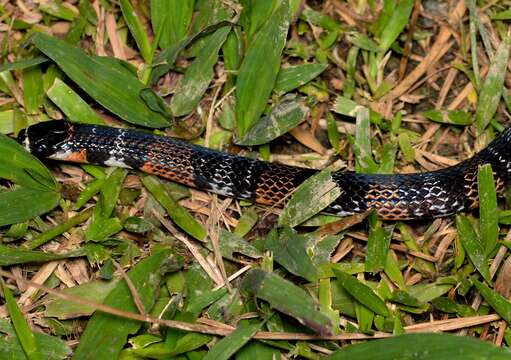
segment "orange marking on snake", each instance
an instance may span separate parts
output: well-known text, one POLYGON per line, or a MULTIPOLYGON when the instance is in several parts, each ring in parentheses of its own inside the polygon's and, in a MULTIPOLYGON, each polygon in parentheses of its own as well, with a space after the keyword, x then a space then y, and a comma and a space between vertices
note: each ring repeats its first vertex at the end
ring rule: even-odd
POLYGON ((175 171, 172 171, 167 168, 161 167, 147 162, 139 169, 142 171, 147 173, 156 175, 167 179, 173 181, 179 182, 192 187, 196 187, 195 183, 190 171, 183 171, 179 172, 175 171))
POLYGON ((87 154, 85 149, 83 149, 78 152, 72 152, 65 160, 67 161, 81 163, 87 163, 87 154))

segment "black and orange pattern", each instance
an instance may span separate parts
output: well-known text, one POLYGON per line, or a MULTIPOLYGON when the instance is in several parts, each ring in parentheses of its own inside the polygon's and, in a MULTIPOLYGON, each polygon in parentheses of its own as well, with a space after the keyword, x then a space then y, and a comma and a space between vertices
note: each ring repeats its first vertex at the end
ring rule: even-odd
MULTIPOLYGON (((248 199, 266 205, 281 205, 291 192, 316 171, 308 169, 265 162, 209 149, 167 137, 153 135, 139 131, 92 125, 73 124, 65 121, 49 121, 32 126, 20 133, 19 140, 30 151, 37 156, 72 162, 98 164, 136 169, 193 187, 240 199, 248 199)), ((485 149, 472 158, 464 161, 455 166, 432 172, 388 175, 374 174, 359 174, 352 172, 337 172, 332 175, 341 191, 341 196, 324 212, 339 215, 347 215, 375 209, 381 218, 393 220, 442 217, 477 206, 477 172, 479 165, 490 163, 495 173, 497 188, 501 193, 511 178, 510 144, 511 140, 511 129, 508 129, 485 149)))

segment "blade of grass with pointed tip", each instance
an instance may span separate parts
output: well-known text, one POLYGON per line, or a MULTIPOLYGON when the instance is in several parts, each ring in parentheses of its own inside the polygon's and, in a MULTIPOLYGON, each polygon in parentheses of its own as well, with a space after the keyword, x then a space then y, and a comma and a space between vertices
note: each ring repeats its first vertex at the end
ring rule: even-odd
POLYGON ((385 339, 371 341, 355 345, 345 347, 328 356, 326 359, 331 360, 342 360, 346 359, 353 360, 394 360, 398 359, 437 360, 441 359, 458 360, 479 360, 483 359, 502 360, 509 359, 511 355, 509 349, 497 347, 490 343, 466 336, 458 336, 450 334, 443 334, 423 333, 421 334, 407 334, 385 339))
POLYGON ((270 306, 296 319, 304 325, 318 332, 318 333, 327 335, 332 333, 332 324, 330 318, 318 310, 319 306, 304 290, 293 283, 280 277, 276 274, 268 273, 261 269, 254 269, 249 271, 242 281, 241 288, 259 298, 269 302, 270 306))
POLYGON ((303 64, 280 69, 274 88, 274 92, 278 94, 283 94, 304 85, 318 76, 326 69, 328 65, 320 63, 314 64, 303 64))
POLYGON ((264 24, 258 31, 251 40, 240 68, 236 84, 236 111, 238 136, 243 137, 246 133, 260 117, 266 106, 269 97, 274 87, 277 76, 280 68, 281 58, 281 54, 285 45, 289 24, 289 10, 287 1, 281 1, 279 5, 264 24))
POLYGON ((456 226, 459 238, 470 259, 475 267, 487 282, 491 282, 491 278, 488 265, 488 262, 483 245, 477 235, 469 219, 464 215, 458 214, 456 217, 456 226))
POLYGON ((473 282, 479 292, 483 297, 490 305, 506 322, 511 323, 511 303, 507 299, 484 284, 474 279, 473 282))
MULTIPOLYGON (((89 359, 93 358, 97 360, 117 358, 120 352, 125 345, 129 334, 134 334, 142 326, 141 322, 126 319, 97 311, 88 322, 73 357, 74 360, 89 359)), ((160 251, 141 261, 130 270, 127 274, 136 290, 145 309, 149 311, 155 302, 161 280, 166 271, 166 263, 173 261, 171 250, 160 250, 160 251)), ((103 303, 121 310, 137 313, 139 312, 133 301, 128 284, 123 280, 110 292, 103 303)))
POLYGON ((0 72, 11 70, 21 70, 34 66, 50 61, 49 60, 46 56, 38 56, 33 58, 16 60, 16 61, 10 63, 8 62, 1 64, 0 65, 0 72))
POLYGON ((286 226, 294 227, 318 213, 332 203, 341 195, 341 191, 331 176, 330 172, 324 170, 312 176, 301 184, 293 194, 293 195, 286 205, 279 217, 279 226, 286 226))
POLYGON ((220 49, 232 27, 224 27, 217 30, 210 36, 206 45, 202 48, 197 56, 185 73, 178 90, 172 98, 170 106, 173 116, 182 116, 191 112, 199 102, 206 91, 214 75, 214 66, 217 62, 220 49))
MULTIPOLYGON (((56 337, 35 331, 34 335, 38 349, 44 360, 61 360, 68 359, 71 354, 71 348, 62 340, 56 337)), ((13 328, 6 320, 0 319, 0 359, 26 359, 26 356, 13 328)))
POLYGON ((494 216, 497 212, 497 197, 495 185, 492 168, 490 164, 486 164, 478 168, 478 192, 480 207, 480 234, 482 243, 487 256, 497 247, 499 231, 498 222, 498 216, 494 216))
POLYGON ((372 173, 377 170, 377 166, 372 157, 371 142, 370 113, 368 109, 364 107, 357 107, 356 118, 356 126, 354 150, 356 157, 356 165, 355 167, 357 172, 368 173, 372 173))
POLYGON ((176 44, 183 39, 186 35, 190 26, 194 9, 195 0, 151 0, 151 20, 153 29, 158 29, 163 25, 163 31, 159 41, 159 46, 162 48, 168 48, 176 44))
POLYGON ((165 209, 170 217, 179 227, 199 241, 205 241, 207 233, 203 226, 189 214, 187 210, 177 203, 165 189, 159 181, 159 180, 151 176, 145 176, 141 179, 144 185, 155 198, 165 209))
POLYGON ((24 243, 23 246, 26 249, 32 250, 46 243, 61 234, 84 222, 89 219, 93 212, 93 208, 89 208, 89 209, 77 214, 66 221, 62 223, 57 225, 50 229, 40 234, 36 237, 24 243))
POLYGON ((370 287, 364 284, 357 279, 351 275, 339 270, 335 268, 332 268, 333 272, 345 290, 351 295, 359 302, 371 310, 380 315, 384 316, 388 316, 389 312, 385 304, 375 293, 370 287))
POLYGON ((43 358, 40 353, 36 342, 35 337, 14 298, 10 289, 1 281, 3 293, 5 300, 6 306, 18 339, 23 349, 25 354, 29 360, 38 360, 43 358))
POLYGON ((70 258, 80 257, 85 255, 85 249, 78 249, 78 250, 60 254, 55 254, 47 252, 26 250, 0 245, 0 266, 8 266, 28 263, 45 262, 70 258))
POLYGON ((305 105, 302 99, 293 97, 289 98, 284 98, 274 106, 269 114, 259 119, 245 135, 242 139, 235 142, 240 145, 262 145, 278 137, 294 128, 299 124, 304 121, 310 111, 305 105))
POLYGON ((77 94, 66 84, 58 78, 56 78, 52 86, 47 91, 48 96, 64 113, 71 121, 87 124, 96 124, 100 125, 104 124, 103 119, 77 94))
POLYGON ((390 48, 393 43, 398 37, 408 23, 409 18, 411 14, 414 4, 414 0, 401 0, 397 6, 393 10, 389 19, 382 31, 380 38, 380 46, 381 52, 385 53, 390 48))
POLYGON ((150 43, 144 28, 134 9, 129 0, 120 0, 120 7, 125 21, 132 35, 135 40, 143 59, 149 64, 152 63, 152 52, 150 43))
POLYGON ((37 33, 32 36, 31 40, 36 47, 55 62, 71 79, 95 100, 107 109, 121 118, 131 123, 143 126, 159 128, 169 126, 169 121, 160 114, 151 110, 139 96, 140 92, 146 86, 127 71, 121 71, 115 66, 107 66, 105 61, 99 61, 93 57, 89 56, 82 50, 65 42, 42 33, 37 33))
POLYGON ((249 341, 256 332, 259 331, 263 324, 262 322, 253 324, 240 325, 230 334, 219 341, 211 348, 203 359, 204 360, 227 360, 249 341))
POLYGON ((369 232, 367 246, 365 265, 366 272, 377 273, 383 269, 387 260, 387 255, 394 226, 387 226, 383 227, 381 222, 377 218, 377 214, 373 211, 369 218, 369 232))
POLYGON ((491 61, 490 67, 482 85, 479 95, 475 117, 475 122, 479 132, 482 132, 487 126, 495 114, 496 111, 501 98, 508 62, 511 42, 510 37, 506 37, 500 44, 494 57, 491 61))
POLYGON ((282 266, 291 273, 302 277, 312 282, 317 279, 317 270, 312 262, 307 250, 306 238, 298 234, 289 227, 284 227, 281 231, 273 230, 267 235, 265 244, 266 249, 272 252, 276 262, 282 266))

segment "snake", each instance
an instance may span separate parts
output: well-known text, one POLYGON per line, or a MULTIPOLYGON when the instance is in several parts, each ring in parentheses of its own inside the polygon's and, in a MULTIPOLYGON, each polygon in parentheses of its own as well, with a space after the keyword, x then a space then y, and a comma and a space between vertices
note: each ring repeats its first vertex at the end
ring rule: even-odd
MULTIPOLYGON (((133 129, 75 123, 67 120, 51 120, 32 125, 20 131, 18 141, 31 153, 37 157, 77 163, 85 163, 133 169, 164 178, 191 187, 229 197, 249 200, 262 205, 281 206, 301 184, 320 170, 311 169, 263 161, 211 149, 173 138, 133 129)), ((404 220, 443 217, 478 207, 478 170, 481 165, 490 164, 494 175, 497 193, 501 194, 511 179, 511 127, 505 130, 480 152, 456 165, 433 171, 401 174, 374 174, 345 171, 331 172, 331 178, 341 194, 322 211, 327 214, 346 216, 373 210, 384 220, 404 220)))

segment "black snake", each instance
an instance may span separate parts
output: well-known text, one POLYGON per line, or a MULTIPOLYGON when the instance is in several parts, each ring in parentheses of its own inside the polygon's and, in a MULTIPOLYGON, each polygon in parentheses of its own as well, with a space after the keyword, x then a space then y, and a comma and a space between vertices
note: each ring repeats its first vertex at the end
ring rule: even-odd
MULTIPOLYGON (((136 169, 194 187, 230 197, 252 200, 261 204, 271 205, 278 204, 306 179, 315 174, 316 170, 265 162, 213 150, 171 138, 149 134, 140 131, 93 125, 83 125, 62 121, 49 121, 30 126, 19 134, 18 139, 30 152, 39 157, 82 163, 98 164, 136 169)), ((490 163, 495 175, 497 188, 500 192, 511 179, 511 128, 505 131, 486 148, 473 157, 453 166, 436 171, 419 173, 387 175, 346 172, 336 172, 331 175, 342 193, 324 212, 339 215, 348 215, 375 209, 381 218, 390 220, 440 217, 478 206, 477 173, 479 165, 490 163)))

